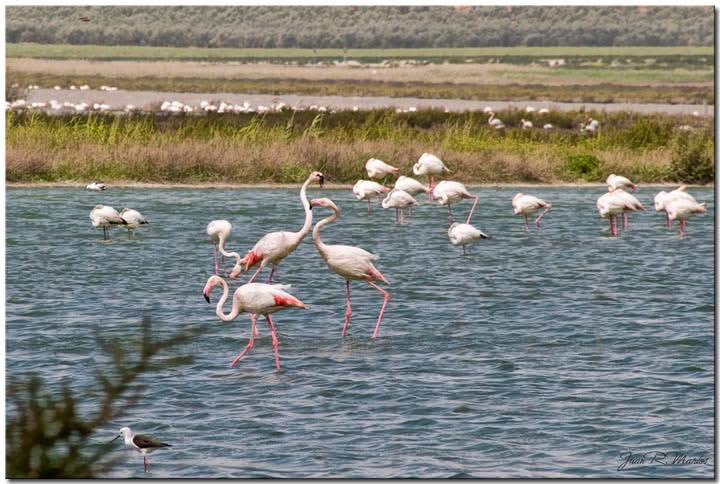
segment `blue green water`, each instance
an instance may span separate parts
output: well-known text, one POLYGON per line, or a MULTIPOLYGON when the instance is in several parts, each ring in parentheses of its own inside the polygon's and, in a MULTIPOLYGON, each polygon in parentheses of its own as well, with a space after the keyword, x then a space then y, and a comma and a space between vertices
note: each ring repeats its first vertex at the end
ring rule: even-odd
MULTIPOLYGON (((228 219, 235 226, 227 248, 245 253, 265 232, 300 229, 303 217, 297 189, 110 189, 99 194, 78 189, 6 189, 6 378, 38 373, 53 386, 68 378, 77 390, 92 388, 94 370, 110 366, 93 337, 96 329, 105 337, 137 338, 142 315, 149 310, 160 335, 188 325, 203 325, 211 330, 182 349, 194 356, 194 363, 145 375, 146 395, 126 416, 95 436, 98 441, 110 440, 123 425, 156 436, 174 447, 151 455, 152 472, 144 475, 141 455, 116 443, 126 460, 103 478, 281 477, 477 477, 714 477, 714 197, 712 189, 691 189, 698 201, 708 201, 708 213, 690 219, 686 237, 664 226, 664 217, 651 210, 630 215, 630 229, 614 239, 594 207, 604 188, 542 187, 522 190, 554 203, 541 228, 524 232, 521 218, 513 215, 510 202, 517 189, 477 188, 480 200, 472 223, 493 237, 470 248, 467 255, 447 241, 447 209, 424 201, 402 227, 394 224, 394 213, 375 206, 372 214, 347 191, 311 189, 309 197, 330 196, 342 210, 339 220, 322 231, 325 242, 357 245, 380 256, 376 265, 389 281, 390 298, 378 339, 370 338, 383 297, 364 282, 352 282, 353 314, 347 337, 340 336, 345 310, 344 280, 328 271, 309 237, 279 267, 274 281, 286 284, 310 309, 277 312, 282 372, 276 372, 268 328, 261 317, 255 348, 232 369, 227 366, 247 342, 250 324, 246 313, 231 323, 220 322, 213 312, 219 289, 208 306, 200 293, 213 269, 212 247, 204 230, 211 219, 228 219), (109 243, 91 226, 88 213, 98 203, 138 209, 152 222, 131 238, 124 229, 113 229, 109 243), (629 452, 646 460, 621 466, 629 452), (690 458, 708 458, 708 464, 687 464, 690 458)), ((657 188, 642 186, 635 195, 650 208, 657 188)), ((455 206, 457 217, 466 215, 470 201, 455 206)), ((314 210, 317 222, 328 211, 314 210)), ((249 277, 244 273, 231 290, 249 277)))

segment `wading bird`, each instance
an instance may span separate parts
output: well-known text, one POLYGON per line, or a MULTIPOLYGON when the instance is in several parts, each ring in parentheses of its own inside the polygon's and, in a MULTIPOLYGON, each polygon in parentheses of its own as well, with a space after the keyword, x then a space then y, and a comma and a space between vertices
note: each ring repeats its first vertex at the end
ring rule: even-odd
POLYGON ((448 232, 448 236, 452 245, 461 245, 463 249, 463 255, 467 254, 465 247, 467 245, 476 243, 483 239, 487 239, 491 237, 469 224, 454 223, 450 225, 448 232))
MULTIPOLYGON (((619 232, 617 226, 617 215, 623 214, 627 211, 633 211, 638 209, 636 204, 627 198, 625 195, 628 195, 634 199, 633 195, 628 194, 621 189, 606 193, 599 197, 596 204, 599 213, 602 218, 608 218, 610 226, 610 231, 612 236, 618 236, 619 232)), ((640 203, 635 198, 635 202, 640 203)))
POLYGON ((618 188, 611 193, 615 193, 625 201, 625 207, 622 214, 623 222, 623 229, 627 230, 629 226, 628 212, 641 210, 644 211, 647 209, 644 206, 636 197, 620 188, 618 188))
POLYGON ((279 344, 276 328, 270 315, 278 311, 294 307, 299 308, 307 308, 303 302, 286 292, 291 286, 283 285, 259 283, 247 283, 238 288, 233 295, 232 307, 230 313, 224 314, 223 307, 228 297, 229 289, 227 282, 219 276, 210 276, 203 290, 203 295, 208 303, 210 303, 210 293, 217 284, 223 285, 223 294, 216 306, 216 315, 223 321, 232 321, 242 312, 250 313, 251 325, 250 340, 242 352, 228 365, 232 367, 253 347, 256 330, 256 314, 264 315, 270 328, 275 357, 276 367, 280 371, 279 344))
POLYGON ((515 215, 523 215, 525 220, 525 231, 529 231, 528 222, 528 216, 533 214, 541 208, 546 208, 535 220, 534 223, 539 227, 541 218, 552 208, 552 204, 533 196, 521 193, 517 193, 512 200, 512 207, 515 215))
POLYGON ((378 200, 381 193, 389 192, 391 189, 376 182, 368 180, 358 180, 353 187, 353 193, 358 200, 367 200, 368 206, 368 214, 371 214, 371 199, 374 195, 378 200))
POLYGON ((488 124, 498 130, 504 129, 505 127, 504 123, 499 119, 495 117, 495 113, 491 111, 489 114, 490 114, 488 121, 488 124))
POLYGON ((660 191, 654 198, 654 205, 657 212, 666 212, 666 221, 667 227, 671 227, 671 221, 664 206, 672 200, 682 198, 697 203, 697 202, 693 196, 686 192, 687 186, 683 185, 670 192, 660 191))
POLYGON ((383 178, 389 175, 397 175, 400 169, 390 165, 379 159, 371 158, 366 163, 365 167, 367 171, 369 178, 383 178))
POLYGON ((396 223, 403 224, 404 222, 404 209, 416 204, 418 203, 410 194, 402 190, 397 189, 393 189, 382 202, 382 208, 396 208, 396 215, 395 219, 396 223))
MULTIPOLYGON (((414 197, 415 196, 421 193, 429 193, 429 187, 414 179, 410 177, 404 176, 400 176, 396 181, 394 187, 396 189, 402 190, 414 197)), ((412 214, 412 206, 408 207, 410 216, 412 214)))
POLYGON ((149 223, 147 219, 138 211, 133 209, 128 208, 124 208, 119 214, 125 221, 127 225, 128 230, 135 236, 135 229, 140 225, 149 223))
POLYGON ((339 215, 339 208, 328 198, 313 199, 310 203, 312 207, 320 207, 332 209, 333 214, 317 223, 313 230, 313 240, 321 256, 325 261, 329 269, 342 277, 346 280, 346 308, 345 321, 342 332, 343 338, 346 333, 352 313, 350 299, 350 281, 355 280, 364 280, 371 286, 383 294, 384 299, 372 337, 376 338, 378 336, 383 314, 389 299, 389 293, 376 285, 373 281, 380 281, 389 284, 385 278, 375 267, 372 262, 379 257, 360 248, 346 245, 326 245, 320 238, 320 231, 322 227, 335 221, 339 215))
POLYGON ((102 191, 106 189, 106 188, 105 184, 96 182, 92 182, 94 183, 91 183, 86 186, 86 190, 91 191, 102 191))
POLYGON ((108 228, 118 225, 126 225, 127 223, 113 207, 99 204, 92 209, 89 215, 92 224, 95 228, 102 227, 104 232, 104 240, 109 240, 108 232, 108 228))
MULTIPOLYGON (((307 188, 311 182, 318 182, 321 187, 324 182, 324 175, 320 172, 316 171, 311 173, 302 186, 300 192, 300 199, 305 211, 305 219, 304 224, 298 232, 281 231, 269 233, 262 237, 240 262, 245 264, 245 272, 260 262, 260 266, 248 282, 253 282, 261 270, 268 264, 272 264, 272 269, 267 282, 271 282, 277 266, 282 260, 296 249, 310 230, 312 223, 312 215, 306 194, 307 188)), ((236 278, 240 272, 239 264, 230 274, 230 278, 236 278)))
POLYGON ((706 202, 700 203, 684 198, 676 198, 665 204, 665 209, 671 222, 674 220, 679 220, 680 230, 681 236, 686 234, 685 229, 687 226, 687 219, 694 214, 706 213, 706 202))
POLYGON ((450 171, 438 157, 430 153, 423 153, 413 167, 413 173, 417 176, 429 176, 429 184, 428 191, 430 200, 433 200, 434 177, 450 171))
POLYGON ((443 180, 433 190, 434 196, 440 205, 447 205, 451 225, 454 222, 451 205, 465 199, 475 199, 465 223, 469 224, 471 217, 479 199, 479 196, 470 194, 462 183, 454 181, 443 180))
POLYGON ((620 176, 614 174, 610 174, 606 180, 606 183, 608 187, 608 191, 612 191, 619 188, 625 189, 629 188, 636 192, 637 185, 632 182, 626 177, 620 176))
POLYGON ((222 263, 224 266, 224 257, 234 257, 236 261, 233 271, 237 270, 238 272, 242 269, 241 264, 241 256, 236 252, 225 252, 225 243, 230 236, 232 231, 232 226, 230 222, 226 220, 214 220, 207 224, 207 233, 213 245, 213 252, 215 267, 215 275, 219 275, 219 267, 217 257, 218 249, 222 256, 222 263))
POLYGON ((112 441, 114 441, 123 436, 126 447, 127 446, 132 447, 142 454, 144 458, 144 471, 149 472, 150 464, 147 455, 156 450, 171 447, 171 444, 164 443, 149 436, 140 434, 136 434, 128 427, 124 427, 119 430, 119 435, 115 437, 112 441))

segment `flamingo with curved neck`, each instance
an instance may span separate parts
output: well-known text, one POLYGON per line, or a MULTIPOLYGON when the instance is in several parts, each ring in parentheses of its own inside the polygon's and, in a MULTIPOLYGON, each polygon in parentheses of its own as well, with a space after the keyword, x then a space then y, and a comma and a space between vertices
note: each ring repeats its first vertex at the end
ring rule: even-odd
POLYGON ((223 257, 222 262, 224 266, 224 257, 233 257, 237 260, 233 270, 242 268, 240 267, 241 256, 236 252, 225 252, 225 242, 229 237, 232 230, 232 226, 230 222, 226 220, 212 220, 207 227, 207 232, 213 244, 213 251, 215 266, 215 275, 219 275, 219 270, 217 258, 217 251, 219 250, 223 257))
POLYGON ((240 264, 244 263, 246 272, 259 262, 260 266, 248 282, 253 282, 261 270, 268 264, 272 264, 272 270, 267 282, 271 282, 277 266, 281 260, 294 251, 309 232, 312 224, 312 212, 307 199, 306 190, 311 182, 316 181, 322 186, 324 179, 322 172, 312 172, 302 186, 300 192, 300 199, 305 211, 305 220, 301 229, 297 232, 278 231, 267 234, 260 239, 250 251, 240 261, 230 274, 231 279, 237 277, 241 270, 240 264))
POLYGON ((346 245, 327 245, 320 239, 320 230, 326 225, 335 221, 339 215, 339 208, 328 198, 313 199, 310 203, 311 207, 322 207, 331 209, 334 213, 316 224, 313 230, 313 239, 318 251, 326 263, 329 269, 342 277, 346 280, 346 314, 342 334, 343 338, 346 333, 352 313, 350 299, 350 280, 363 280, 383 294, 384 299, 372 337, 376 338, 379 333, 380 326, 385 309, 389 299, 389 294, 373 282, 378 280, 389 284, 385 278, 375 267, 371 262, 379 257, 360 248, 346 245))

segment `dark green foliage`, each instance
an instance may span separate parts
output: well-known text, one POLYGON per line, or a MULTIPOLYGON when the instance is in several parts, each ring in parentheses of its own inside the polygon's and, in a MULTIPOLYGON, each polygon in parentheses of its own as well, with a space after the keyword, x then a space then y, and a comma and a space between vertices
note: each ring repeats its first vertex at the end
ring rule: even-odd
POLYGON ((188 6, 166 7, 117 6, 45 7, 16 6, 6 7, 6 41, 10 43, 24 42, 81 44, 266 48, 415 48, 509 46, 603 46, 654 45, 658 46, 713 45, 713 6, 702 7, 652 6, 605 7, 474 6, 470 7, 435 6, 390 7, 386 6, 220 6, 206 7, 188 6))
POLYGON ((684 133, 676 138, 673 153, 672 168, 679 181, 685 183, 695 183, 702 184, 714 182, 714 144, 709 133, 700 131, 691 133, 684 133))
POLYGON ((582 179, 586 181, 599 181, 602 177, 602 171, 601 173, 602 162, 596 156, 588 154, 581 155, 572 155, 568 157, 564 167, 565 171, 573 176, 573 177, 582 179))
POLYGON ((122 427, 120 418, 142 398, 143 390, 141 379, 144 374, 158 369, 186 364, 191 361, 191 357, 177 356, 165 357, 161 363, 156 363, 157 356, 185 343, 206 330, 202 327, 185 330, 165 339, 158 339, 153 336, 151 319, 145 316, 142 322, 140 335, 136 340, 137 348, 124 348, 120 340, 105 340, 98 334, 96 338, 100 347, 111 359, 110 370, 96 370, 95 375, 100 392, 94 415, 81 415, 78 403, 90 399, 71 387, 70 382, 64 382, 59 392, 45 384, 39 376, 34 375, 25 380, 9 381, 7 388, 6 459, 6 477, 39 479, 54 478, 87 478, 100 477, 119 461, 119 457, 109 457, 110 452, 116 445, 110 443, 111 435, 95 436, 95 432, 112 424, 122 427))

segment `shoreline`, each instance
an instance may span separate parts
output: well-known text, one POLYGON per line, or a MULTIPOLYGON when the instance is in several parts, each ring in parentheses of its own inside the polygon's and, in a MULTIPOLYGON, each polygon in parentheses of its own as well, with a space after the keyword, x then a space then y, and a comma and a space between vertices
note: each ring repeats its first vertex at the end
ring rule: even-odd
MULTIPOLYGON (((164 183, 142 182, 113 182, 105 184, 109 188, 174 189, 296 189, 303 183, 257 183, 253 184, 229 183, 210 183, 206 182, 190 183, 164 183)), ((607 185, 603 182, 581 183, 574 182, 548 183, 513 182, 509 183, 462 183, 466 186, 472 188, 503 188, 526 187, 603 187, 607 185)), ((5 188, 80 188, 84 189, 87 184, 78 182, 5 182, 5 188)), ((339 190, 352 189, 353 184, 325 183, 322 189, 339 190)), ((658 183, 640 184, 645 186, 662 187, 677 187, 684 183, 658 183)), ((690 188, 714 188, 714 184, 684 184, 690 188)))

